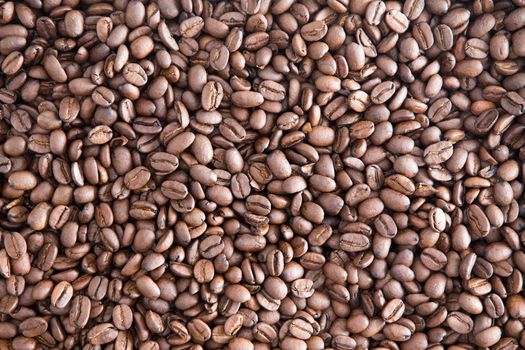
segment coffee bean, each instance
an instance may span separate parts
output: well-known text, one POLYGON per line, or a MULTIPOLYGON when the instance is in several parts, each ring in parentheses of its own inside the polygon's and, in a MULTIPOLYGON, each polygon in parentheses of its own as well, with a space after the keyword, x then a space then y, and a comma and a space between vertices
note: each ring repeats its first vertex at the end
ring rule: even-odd
POLYGON ((157 299, 160 295, 160 290, 157 284, 148 276, 143 276, 136 280, 136 285, 138 289, 141 293, 149 298, 153 299, 157 299))
POLYGON ((124 304, 120 304, 115 306, 112 311, 112 320, 115 327, 120 330, 126 330, 131 328, 133 320, 133 314, 131 309, 128 305, 124 304))
POLYGON ((481 236, 487 236, 490 225, 488 219, 484 213, 479 206, 475 205, 470 205, 467 211, 467 218, 470 226, 474 231, 477 234, 481 236))
POLYGON ((88 324, 91 307, 91 302, 89 298, 85 296, 81 295, 76 295, 73 299, 71 303, 71 307, 69 312, 69 316, 74 326, 79 328, 83 328, 88 324))
POLYGON ((327 127, 317 126, 308 134, 308 139, 312 145, 317 146, 327 146, 332 144, 335 138, 335 134, 333 130, 327 127))
MULTIPOLYGON (((210 327, 203 321, 199 319, 194 319, 189 322, 187 327, 189 334, 198 341, 203 342, 207 341, 211 338, 212 334, 210 327)), ((225 325, 225 330, 226 328, 226 323, 225 325)))
POLYGON ((99 145, 104 144, 108 142, 112 139, 113 135, 112 131, 108 126, 104 125, 100 125, 92 129, 89 133, 88 138, 90 142, 96 145, 99 145))
POLYGON ((3 73, 7 75, 13 75, 17 73, 22 67, 24 58, 23 54, 17 51, 12 51, 2 62, 1 67, 0 67, 3 73))
POLYGON ((453 152, 453 144, 448 141, 440 141, 428 146, 424 151, 425 162, 430 165, 440 164, 448 160, 452 156, 453 152))
POLYGON ((447 322, 450 327, 458 333, 463 334, 470 332, 472 329, 474 324, 471 318, 467 315, 463 313, 459 312, 451 312, 447 318, 447 322))
POLYGON ((62 83, 66 82, 68 78, 66 73, 56 56, 52 54, 45 54, 43 61, 43 66, 45 70, 49 75, 52 80, 62 83))
POLYGON ((501 100, 501 105, 503 109, 512 114, 517 114, 515 115, 523 114, 525 111, 525 100, 518 94, 514 92, 509 92, 504 95, 501 100))
POLYGON ((60 308, 64 308, 70 301, 73 295, 73 289, 70 283, 66 281, 62 281, 55 286, 51 295, 51 305, 60 308))
POLYGON ((489 327, 478 333, 476 335, 474 339, 475 343, 479 346, 486 346, 488 347, 493 345, 497 343, 501 338, 502 332, 500 328, 495 326, 491 327, 489 327))
POLYGON ((402 316, 405 310, 405 305, 402 300, 398 299, 393 299, 390 301, 383 307, 382 312, 382 318, 388 323, 392 323, 398 321, 402 316))
POLYGON ((197 35, 201 30, 204 26, 204 20, 200 17, 192 17, 187 19, 180 24, 180 31, 182 36, 187 37, 193 37, 197 35))
POLYGON ((505 311, 505 307, 503 303, 503 301, 499 295, 495 294, 490 294, 486 297, 484 301, 484 306, 486 310, 490 317, 495 318, 501 317, 505 311))
POLYGON ((409 25, 409 21, 407 17, 401 12, 397 10, 389 10, 391 11, 386 12, 384 20, 390 29, 398 33, 402 33, 406 31, 407 30, 409 25))
POLYGON ((318 41, 322 39, 327 33, 328 29, 327 25, 321 21, 314 21, 307 24, 301 28, 301 36, 307 41, 318 41))
POLYGON ((264 98, 262 94, 258 92, 250 91, 237 91, 231 94, 231 101, 237 106, 243 108, 251 108, 256 107, 260 105, 264 102, 264 98))
POLYGON ((349 252, 357 252, 365 250, 370 246, 369 238, 362 234, 350 233, 346 233, 341 236, 339 244, 342 249, 349 252))
POLYGON ((154 42, 148 35, 144 35, 137 38, 131 42, 129 49, 132 56, 138 59, 146 58, 149 54, 153 52, 154 46, 154 42))
POLYGON ((7 254, 10 257, 14 259, 18 259, 22 257, 27 251, 27 244, 25 239, 19 232, 15 232, 5 234, 3 238, 5 250, 7 254))
POLYGON ((204 110, 209 111, 213 111, 218 109, 224 97, 224 92, 221 84, 216 82, 208 82, 203 88, 201 98, 201 103, 204 110))
POLYGON ((48 327, 48 322, 44 318, 40 317, 32 317, 27 319, 20 323, 19 329, 25 337, 36 337, 41 335, 47 331, 48 327))
POLYGON ((124 178, 124 182, 127 188, 131 190, 137 190, 141 188, 146 185, 150 178, 151 174, 147 168, 142 166, 140 166, 133 169, 126 174, 124 178))
POLYGON ((229 59, 230 53, 227 48, 226 46, 222 45, 220 46, 215 48, 211 50, 210 55, 210 65, 213 69, 217 71, 221 71, 225 69, 227 67, 229 59))
POLYGON ((312 325, 303 319, 298 318, 293 320, 292 320, 288 327, 289 327, 289 331, 291 335, 299 339, 306 340, 310 339, 314 331, 312 325))
POLYGON ((111 342, 117 338, 118 332, 112 324, 108 323, 103 323, 97 325, 90 329, 87 335, 87 339, 91 345, 99 345, 106 344, 111 342))
POLYGON ((126 81, 136 86, 145 86, 148 80, 148 76, 142 67, 138 64, 134 63, 128 63, 123 67, 122 74, 126 81))
POLYGON ((394 94, 396 90, 395 85, 391 82, 385 82, 378 84, 371 92, 371 93, 370 97, 372 102, 376 104, 381 104, 385 102, 391 98, 394 94))
POLYGON ((8 181, 9 185, 18 190, 29 190, 34 188, 37 184, 37 179, 34 174, 28 171, 17 171, 10 174, 8 181))

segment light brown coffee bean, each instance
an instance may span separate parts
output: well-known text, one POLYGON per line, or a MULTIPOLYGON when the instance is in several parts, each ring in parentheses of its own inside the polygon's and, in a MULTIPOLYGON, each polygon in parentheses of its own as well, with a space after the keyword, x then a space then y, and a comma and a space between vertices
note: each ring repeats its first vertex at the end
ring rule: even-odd
POLYGON ((104 125, 99 125, 92 129, 89 133, 88 138, 90 142, 96 145, 99 145, 104 144, 108 142, 112 139, 113 135, 113 131, 108 126, 104 125))
POLYGON ((136 86, 145 86, 148 81, 148 77, 146 73, 142 67, 138 64, 134 63, 128 63, 123 67, 122 74, 126 81, 136 86))
POLYGON ((320 21, 314 21, 304 25, 301 29, 301 36, 307 41, 317 41, 321 39, 326 35, 328 31, 328 27, 324 22, 320 21))
POLYGON ((73 295, 73 289, 70 283, 66 281, 62 281, 55 286, 51 295, 51 305, 58 308, 62 308, 66 307, 69 303, 73 295))
POLYGON ((405 306, 404 302, 400 299, 392 299, 384 306, 381 312, 382 318, 388 323, 392 323, 398 321, 402 317, 405 310, 405 306))
POLYGON ((362 234, 350 233, 346 233, 341 236, 339 243, 341 249, 350 252, 357 252, 365 250, 370 246, 369 238, 362 234))
POLYGON ((181 23, 180 28, 181 35, 185 37, 190 37, 190 38, 195 36, 201 31, 204 26, 204 20, 200 17, 195 16, 197 17, 192 17, 187 19, 181 23))
POLYGON ((223 98, 224 94, 223 89, 221 84, 216 82, 208 82, 203 88, 201 98, 201 103, 203 107, 206 111, 213 111, 219 108, 223 98))
POLYGON ((117 329, 122 330, 126 330, 131 328, 133 320, 133 315, 132 310, 129 306, 124 304, 120 304, 115 306, 112 311, 112 318, 113 324, 117 329))
POLYGON ((96 345, 100 345, 109 343, 113 341, 117 338, 118 332, 112 324, 108 323, 103 323, 97 325, 90 329, 87 335, 87 339, 91 344, 96 345))
POLYGON ((398 33, 403 33, 407 30, 409 25, 409 21, 407 17, 401 12, 397 10, 393 9, 394 10, 387 11, 385 15, 385 22, 391 30, 392 30, 398 33))

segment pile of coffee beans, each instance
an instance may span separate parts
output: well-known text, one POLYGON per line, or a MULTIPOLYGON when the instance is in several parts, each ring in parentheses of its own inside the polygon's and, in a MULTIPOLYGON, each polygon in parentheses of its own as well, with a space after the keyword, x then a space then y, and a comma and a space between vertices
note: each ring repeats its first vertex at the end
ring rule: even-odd
POLYGON ((525 0, 0 0, 0 350, 66 349, 85 350, 323 350, 525 349, 525 183, 525 0))

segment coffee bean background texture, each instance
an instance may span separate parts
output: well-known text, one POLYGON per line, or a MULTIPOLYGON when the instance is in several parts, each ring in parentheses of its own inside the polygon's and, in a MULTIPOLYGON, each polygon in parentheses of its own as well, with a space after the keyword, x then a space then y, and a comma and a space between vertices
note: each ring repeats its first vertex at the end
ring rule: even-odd
POLYGON ((512 350, 525 348, 525 71, 525 0, 0 0, 0 350, 64 349, 69 350, 427 350, 512 350))

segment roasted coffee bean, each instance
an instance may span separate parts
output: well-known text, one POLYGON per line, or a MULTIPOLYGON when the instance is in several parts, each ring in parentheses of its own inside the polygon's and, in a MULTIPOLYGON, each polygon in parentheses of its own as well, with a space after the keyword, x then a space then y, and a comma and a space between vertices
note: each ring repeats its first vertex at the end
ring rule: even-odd
POLYGON ((91 345, 100 345, 109 343, 113 341, 117 338, 118 332, 112 324, 108 323, 103 323, 95 326, 91 328, 87 334, 87 339, 91 345))
POLYGON ((408 28, 410 23, 407 17, 401 12, 394 9, 389 11, 385 15, 384 20, 386 24, 389 28, 395 32, 400 33, 405 32, 408 28))
POLYGON ((133 63, 128 63, 123 67, 122 74, 126 81, 136 86, 140 87, 145 85, 148 81, 148 77, 146 73, 143 68, 139 64, 133 63))
POLYGON ((108 126, 104 125, 100 125, 92 129, 89 133, 88 138, 90 142, 96 145, 99 145, 104 144, 108 142, 112 139, 113 135, 113 131, 108 126))
POLYGON ((10 257, 14 259, 18 259, 22 257, 27 251, 27 243, 24 237, 20 233, 16 232, 6 233, 3 238, 5 250, 7 254, 10 257))
POLYGON ((237 91, 232 93, 230 98, 233 103, 237 106, 243 108, 251 108, 256 107, 260 105, 264 102, 264 98, 262 94, 258 92, 250 91, 237 91))
POLYGON ((193 37, 197 35, 204 26, 204 21, 201 17, 195 16, 190 18, 189 18, 181 22, 180 27, 180 31, 182 36, 187 37, 193 37))
POLYGON ((383 307, 382 312, 382 318, 388 323, 392 323, 397 321, 402 317, 405 310, 405 306, 404 302, 400 299, 393 299, 390 301, 383 307))
POLYGON ((219 82, 211 81, 204 85, 202 92, 201 103, 204 110, 208 111, 212 111, 218 109, 223 99, 224 95, 224 91, 222 86, 219 82))
POLYGON ((342 235, 339 244, 342 249, 349 252, 358 252, 366 250, 370 246, 370 242, 368 237, 362 234, 356 233, 347 233, 342 235))
POLYGON ((129 306, 125 304, 120 304, 122 305, 117 305, 113 308, 112 313, 112 318, 113 324, 117 329, 122 330, 126 330, 131 328, 133 320, 133 314, 132 310, 129 306))
POLYGON ((451 329, 460 334, 465 334, 471 332, 473 328, 474 324, 473 320, 466 314, 459 312, 451 312, 447 317, 447 323, 451 329))
MULTIPOLYGON (((203 320, 199 319, 192 319, 188 324, 187 328, 189 333, 196 341, 200 342, 204 342, 210 339, 212 335, 212 332, 209 326, 203 320)), ((225 328, 226 330, 226 325, 225 328)))
POLYGON ((71 303, 71 307, 69 312, 69 316, 71 321, 74 326, 80 329, 84 328, 87 324, 89 320, 90 313, 91 307, 91 302, 88 296, 81 295, 76 295, 73 299, 71 303))
POLYGON ((55 286, 51 295, 51 305, 58 308, 63 308, 68 305, 73 295, 73 288, 70 283, 66 281, 62 281, 55 286))
POLYGON ((25 337, 37 337, 45 333, 48 328, 48 323, 45 318, 39 317, 29 317, 19 324, 19 329, 25 337))
POLYGON ((224 324, 224 331, 226 335, 234 336, 243 326, 245 322, 245 319, 243 315, 239 313, 232 315, 227 318, 224 324))

